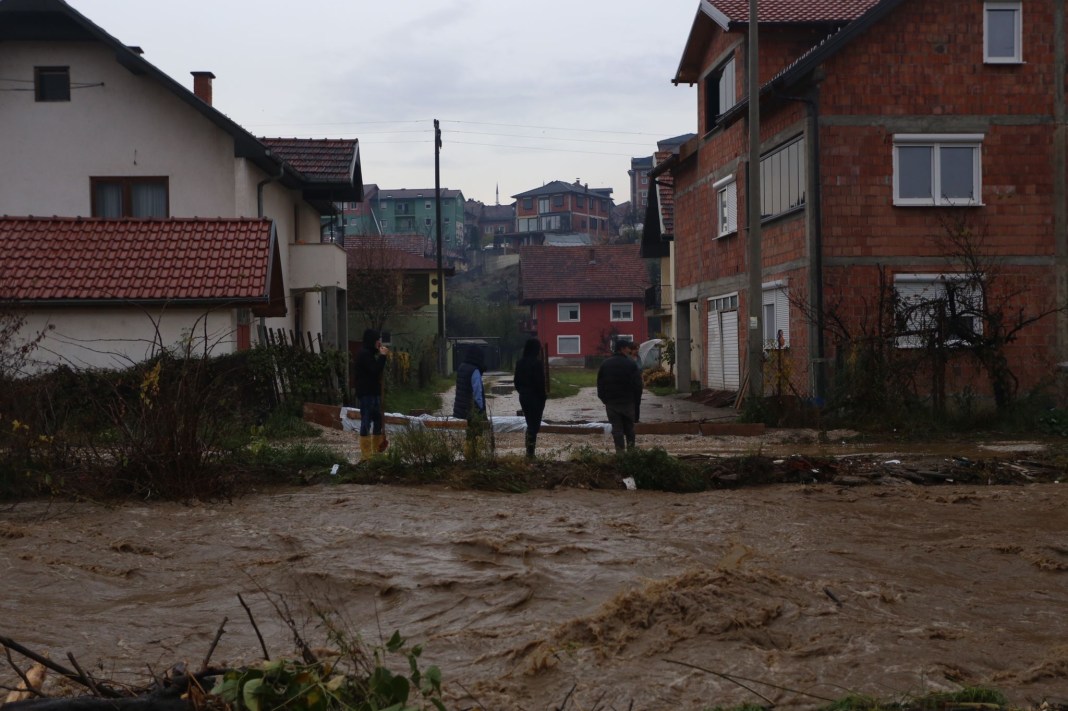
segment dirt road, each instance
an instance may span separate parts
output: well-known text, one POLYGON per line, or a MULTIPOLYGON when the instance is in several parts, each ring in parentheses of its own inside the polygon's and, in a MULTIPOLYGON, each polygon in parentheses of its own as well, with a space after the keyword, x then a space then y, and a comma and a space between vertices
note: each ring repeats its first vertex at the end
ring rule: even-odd
MULTIPOLYGON (((1068 694, 1068 483, 1010 486, 898 485, 886 486, 789 485, 685 495, 637 491, 554 490, 510 495, 428 488, 325 486, 259 492, 230 503, 119 505, 25 503, 0 509, 0 633, 62 661, 68 651, 99 675, 145 681, 147 664, 158 670, 182 660, 199 665, 222 618, 230 618, 214 660, 238 663, 255 659, 260 647, 235 595, 248 599, 273 654, 291 653, 291 640, 259 590, 286 595, 299 618, 311 620, 309 601, 334 610, 353 630, 372 640, 395 631, 425 644, 424 662, 443 669, 450 708, 521 710, 568 708, 694 709, 768 700, 783 708, 810 708, 852 692, 887 698, 970 685, 997 686, 1020 706, 1068 694)), ((0 684, 16 681, 4 664, 0 684)), ((309 621, 307 637, 320 634, 309 621)))

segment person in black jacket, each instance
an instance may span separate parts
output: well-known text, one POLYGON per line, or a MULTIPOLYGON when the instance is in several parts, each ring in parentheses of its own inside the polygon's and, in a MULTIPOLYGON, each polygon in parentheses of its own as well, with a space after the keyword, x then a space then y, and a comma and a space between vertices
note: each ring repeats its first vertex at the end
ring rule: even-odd
POLYGON ((627 354, 631 345, 631 341, 616 341, 614 354, 605 360, 600 366, 597 377, 597 396, 605 404, 607 417, 612 427, 612 436, 617 452, 636 446, 634 428, 636 413, 636 404, 641 396, 643 385, 638 365, 627 354))
POLYGON ((484 368, 484 358, 482 350, 478 345, 470 345, 466 350, 464 359, 456 372, 456 389, 453 408, 453 417, 467 420, 466 438, 464 448, 465 458, 472 459, 479 453, 487 419, 485 396, 482 379, 484 368))
POLYGON ((386 441, 383 432, 383 410, 382 406, 383 384, 383 376, 389 351, 381 342, 379 332, 373 329, 366 329, 363 335, 362 348, 355 360, 355 394, 357 398, 361 415, 360 436, 361 458, 366 460, 383 448, 386 441))
POLYGON ((519 395, 519 400, 526 423, 525 445, 527 458, 535 457, 535 446, 547 398, 545 372, 545 364, 541 357, 541 342, 536 338, 531 338, 526 341, 522 356, 516 364, 514 379, 514 386, 519 395))

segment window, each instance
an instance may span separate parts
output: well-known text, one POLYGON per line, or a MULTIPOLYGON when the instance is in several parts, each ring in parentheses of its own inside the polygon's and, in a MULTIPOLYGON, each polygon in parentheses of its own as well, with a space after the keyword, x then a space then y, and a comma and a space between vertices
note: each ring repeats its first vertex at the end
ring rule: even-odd
POLYGON ((576 322, 580 321, 580 305, 577 303, 562 303, 558 305, 558 322, 576 322))
POLYGON ((548 197, 539 198, 539 204, 538 206, 539 214, 548 213, 550 210, 550 201, 548 197))
POLYGON ((164 177, 91 177, 90 182, 92 209, 92 216, 107 218, 145 218, 154 217, 165 218, 169 216, 168 192, 168 179, 164 177))
POLYGON ((424 223, 426 227, 430 227, 432 225, 432 221, 431 218, 424 218, 424 223))
POLYGON ((405 202, 397 202, 395 205, 395 215, 407 215, 411 214, 410 204, 405 202))
POLYGON ((984 62, 989 63, 1022 63, 1022 2, 986 2, 984 6, 984 62))
POLYGON ((577 355, 581 353, 580 340, 580 336, 557 336, 557 351, 558 355, 577 355))
POLYGON ((564 196, 561 194, 552 196, 552 203, 554 207, 563 207, 564 203, 564 196))
POLYGON ((524 210, 531 210, 533 207, 533 198, 528 197, 523 199, 522 206, 524 210))
POLYGON ((635 342, 632 334, 615 334, 610 337, 609 347, 613 354, 616 350, 616 343, 623 341, 635 342))
POLYGON ((561 230, 561 215, 550 215, 548 216, 544 216, 540 218, 540 230, 561 230))
POLYGON ((432 203, 429 201, 425 201, 424 205, 424 209, 429 210, 432 208, 432 203))
POLYGON ((538 227, 538 217, 532 217, 530 218, 519 218, 518 223, 518 232, 530 232, 537 231, 538 227))
POLYGON ((731 175, 718 181, 712 186, 715 191, 717 228, 716 237, 722 237, 737 231, 737 186, 735 176, 731 175))
POLYGON ((717 125, 717 118, 736 104, 736 92, 735 64, 733 56, 725 62, 708 74, 704 81, 705 107, 705 132, 709 131, 717 125))
POLYGON ((420 307, 430 305, 430 280, 428 274, 403 274, 401 302, 404 306, 411 307, 420 307))
POLYGON ((35 98, 36 102, 70 102, 70 80, 69 67, 64 66, 34 67, 34 76, 35 98))
POLYGON ((708 306, 710 311, 729 311, 738 309, 738 297, 736 293, 732 295, 708 299, 708 306))
POLYGON ((897 274, 894 278, 894 287, 897 295, 896 316, 899 334, 897 345, 903 348, 919 348, 929 344, 956 345, 966 343, 982 332, 982 294, 976 280, 961 274, 897 274))
POLYGON ((610 321, 633 321, 633 303, 611 303, 610 310, 610 321))
POLYGON ((763 295, 762 299, 763 311, 763 340, 764 350, 789 347, 790 341, 789 318, 789 302, 786 283, 779 281, 763 285, 763 295))
POLYGON ((576 196, 576 208, 585 208, 585 196, 576 196))
POLYGON ((804 206, 806 181, 805 170, 805 142, 803 136, 798 138, 763 157, 760 164, 761 192, 761 213, 763 218, 774 217, 804 206))
POLYGON ((981 205, 981 134, 896 134, 894 138, 893 168, 894 172, 894 205, 913 205, 981 205))

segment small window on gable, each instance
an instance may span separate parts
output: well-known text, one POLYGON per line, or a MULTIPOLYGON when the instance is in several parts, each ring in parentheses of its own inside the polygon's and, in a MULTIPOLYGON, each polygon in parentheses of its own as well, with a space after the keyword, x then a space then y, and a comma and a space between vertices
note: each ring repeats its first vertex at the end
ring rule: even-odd
POLYGON ((953 346, 966 345, 983 332, 983 301, 979 281, 962 274, 898 274, 893 278, 897 299, 895 307, 898 333, 897 345, 901 348, 917 348, 929 345, 953 346))
POLYGON ((733 56, 707 75, 704 81, 705 113, 705 122, 704 131, 708 132, 716 126, 718 117, 737 103, 736 92, 735 62, 733 56))
POLYGON ((69 66, 41 66, 34 69, 35 101, 40 102, 70 102, 70 79, 69 66))
POLYGON ((558 305, 558 322, 576 322, 580 321, 580 305, 577 303, 562 303, 558 305))
POLYGON ((1022 3, 1018 1, 1009 2, 1001 1, 997 2, 989 1, 984 4, 984 63, 1022 63, 1022 3))
POLYGON ((893 203, 900 206, 972 206, 981 204, 981 144, 984 137, 980 134, 895 134, 894 139, 893 154, 893 203))
POLYGON ((92 216, 106 218, 165 218, 169 216, 168 178, 164 177, 92 177, 90 181, 92 216))
POLYGON ((619 303, 611 303, 610 308, 610 321, 633 321, 633 304, 628 302, 623 302, 619 303))
POLYGON ((716 208, 716 218, 717 222, 716 237, 722 237, 737 232, 737 185, 735 176, 731 175, 715 183, 713 187, 715 192, 716 208))
POLYGON ((789 311, 789 300, 786 284, 782 282, 775 282, 768 284, 764 284, 762 301, 763 311, 763 341, 765 350, 788 348, 790 344, 789 311))

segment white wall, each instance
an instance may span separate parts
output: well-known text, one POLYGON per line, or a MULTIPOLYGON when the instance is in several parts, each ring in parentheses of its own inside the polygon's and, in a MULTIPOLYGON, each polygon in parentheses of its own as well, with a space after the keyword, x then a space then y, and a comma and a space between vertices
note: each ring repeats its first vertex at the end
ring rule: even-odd
POLYGON ((124 368, 157 354, 161 347, 184 349, 186 343, 191 344, 196 353, 204 353, 205 346, 213 356, 234 352, 236 323, 233 310, 205 312, 202 308, 156 307, 144 311, 131 308, 93 308, 37 309, 27 315, 27 322, 19 334, 24 338, 32 338, 34 334, 44 332, 44 337, 31 357, 35 364, 31 371, 47 369, 52 364, 65 364, 75 368, 124 368), (131 338, 134 333, 143 335, 131 338))
POLYGON ((171 216, 229 216, 234 215, 233 140, 190 106, 145 76, 137 76, 124 69, 102 45, 6 42, 0 48, 0 76, 28 80, 32 89, 34 65, 69 65, 72 85, 70 102, 35 102, 34 91, 4 92, 0 109, 0 152, 8 169, 0 172, 0 215, 91 216, 90 176, 168 176, 171 216))

